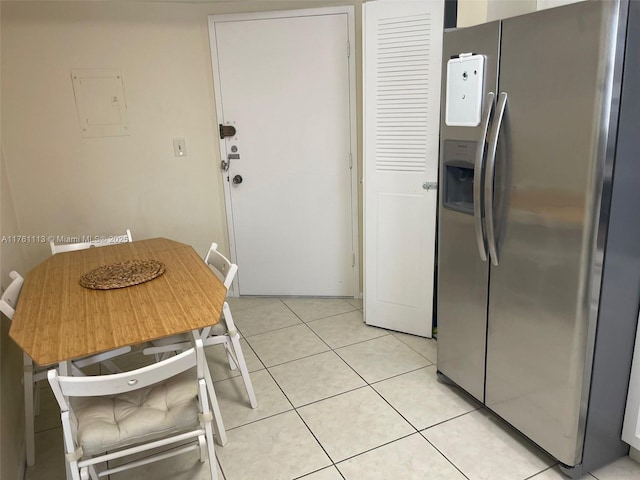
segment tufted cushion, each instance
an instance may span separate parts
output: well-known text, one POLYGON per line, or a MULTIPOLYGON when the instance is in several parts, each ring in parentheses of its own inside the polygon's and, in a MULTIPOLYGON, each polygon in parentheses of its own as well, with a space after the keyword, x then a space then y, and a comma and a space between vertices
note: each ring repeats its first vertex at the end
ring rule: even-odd
POLYGON ((78 443, 82 447, 85 457, 138 443, 145 443, 177 433, 197 426, 199 409, 197 402, 198 386, 193 368, 160 384, 143 389, 108 397, 79 397, 71 399, 77 432, 78 443))

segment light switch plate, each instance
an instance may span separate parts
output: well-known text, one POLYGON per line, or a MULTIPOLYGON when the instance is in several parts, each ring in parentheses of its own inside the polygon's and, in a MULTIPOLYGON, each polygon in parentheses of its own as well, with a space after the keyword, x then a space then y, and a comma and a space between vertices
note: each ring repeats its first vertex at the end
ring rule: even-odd
POLYGON ((187 155, 186 144, 186 143, 184 138, 174 138, 173 140, 174 154, 176 157, 183 157, 187 155))
POLYGON ((481 55, 462 54, 457 58, 450 59, 447 63, 446 101, 445 122, 447 126, 461 126, 474 127, 480 125, 481 115, 483 90, 485 57, 481 55))

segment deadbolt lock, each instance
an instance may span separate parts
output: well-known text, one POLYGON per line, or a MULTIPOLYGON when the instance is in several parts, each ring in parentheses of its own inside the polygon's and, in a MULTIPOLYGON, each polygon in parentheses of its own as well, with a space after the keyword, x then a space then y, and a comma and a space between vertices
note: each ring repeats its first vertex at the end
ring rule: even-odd
POLYGON ((224 139, 226 137, 231 137, 236 135, 236 128, 233 126, 229 125, 225 125, 219 124, 219 127, 220 139, 224 139))

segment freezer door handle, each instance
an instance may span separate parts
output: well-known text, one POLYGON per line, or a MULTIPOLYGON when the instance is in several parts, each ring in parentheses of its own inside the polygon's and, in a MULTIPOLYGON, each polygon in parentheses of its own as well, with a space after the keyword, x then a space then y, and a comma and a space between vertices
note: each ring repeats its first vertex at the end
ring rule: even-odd
POLYGON ((494 216, 494 207, 493 203, 494 193, 495 168, 496 160, 497 146, 502 123, 507 101, 507 92, 501 92, 498 99, 493 127, 493 131, 489 139, 489 143, 487 151, 487 161, 485 177, 485 190, 484 194, 485 202, 485 213, 487 240, 491 261, 494 266, 498 266, 499 262, 494 216))
POLYGON ((474 223, 477 243, 481 261, 487 261, 487 251, 484 232, 483 231, 483 216, 482 193, 483 187, 482 182, 485 157, 485 147, 489 123, 493 109, 495 93, 490 91, 487 95, 481 125, 481 136, 477 146, 474 170, 473 195, 473 201, 474 223))

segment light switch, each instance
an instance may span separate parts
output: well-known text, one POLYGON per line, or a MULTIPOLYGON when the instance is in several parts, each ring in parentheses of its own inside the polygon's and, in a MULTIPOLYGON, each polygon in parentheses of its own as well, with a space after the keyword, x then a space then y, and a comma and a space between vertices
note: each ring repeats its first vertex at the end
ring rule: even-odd
POLYGON ((187 155, 186 147, 186 143, 184 138, 174 138, 173 140, 174 154, 176 157, 183 157, 187 155))

